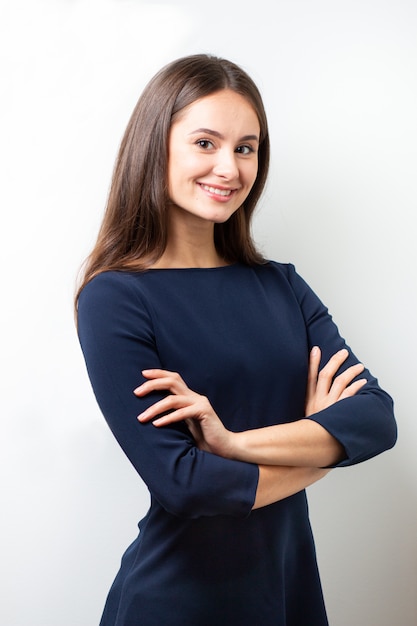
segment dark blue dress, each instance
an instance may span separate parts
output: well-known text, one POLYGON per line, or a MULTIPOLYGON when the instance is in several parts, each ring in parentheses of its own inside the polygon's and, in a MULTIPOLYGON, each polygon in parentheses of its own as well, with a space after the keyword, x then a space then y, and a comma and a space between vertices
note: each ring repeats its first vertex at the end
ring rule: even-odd
MULTIPOLYGON (((251 512, 258 481, 258 466, 248 463, 228 460, 197 449, 185 423, 157 429, 150 423, 140 424, 135 417, 158 398, 157 394, 138 400, 132 390, 142 382, 141 369, 162 368, 179 372, 190 388, 207 396, 227 428, 237 431, 298 420, 303 417, 309 352, 313 345, 321 346, 324 363, 345 344, 325 307, 291 266, 271 262, 252 268, 239 264, 221 268, 205 269, 151 270, 143 273, 105 272, 93 279, 82 291, 79 303, 79 336, 96 398, 112 432, 150 490, 150 509, 139 525, 139 536, 127 550, 107 599, 100 626, 325 626, 327 622, 304 491, 277 503, 251 512)), ((340 466, 361 462, 393 446, 397 435, 390 397, 379 387, 375 378, 366 370, 367 384, 358 394, 312 416, 342 443, 347 454, 340 466)), ((358 361, 352 352, 344 368, 358 361)))

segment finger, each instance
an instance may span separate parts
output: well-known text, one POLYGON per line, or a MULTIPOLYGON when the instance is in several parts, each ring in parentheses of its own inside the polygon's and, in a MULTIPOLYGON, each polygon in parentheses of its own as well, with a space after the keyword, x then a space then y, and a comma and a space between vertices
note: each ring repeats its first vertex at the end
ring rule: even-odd
POLYGON ((314 346, 310 352, 309 363, 308 375, 307 388, 307 395, 313 395, 316 389, 319 367, 321 356, 321 352, 320 347, 314 346))
POLYGON ((354 396, 361 388, 365 386, 368 381, 366 380, 368 379, 361 379, 357 381, 356 381, 347 387, 340 396, 340 400, 354 396))
POLYGON ((167 370, 160 368, 152 368, 150 369, 146 369, 142 370, 142 375, 147 378, 157 378, 169 376, 175 376, 179 378, 181 378, 178 372, 167 370))
POLYGON ((343 389, 347 387, 356 377, 364 371, 364 364, 358 363, 348 368, 343 372, 336 377, 332 385, 332 390, 340 393, 343 389))
POLYGON ((148 421, 160 415, 165 412, 180 408, 191 404, 191 399, 185 396, 171 395, 153 404, 140 414, 136 417, 139 421, 144 422, 148 421))
POLYGON ((334 377, 341 366, 345 362, 348 357, 349 353, 347 349, 342 349, 334 354, 329 360, 320 372, 318 377, 317 386, 320 392, 328 393, 333 383, 334 377))
POLYGON ((153 425, 157 427, 161 427, 177 422, 186 420, 195 417, 195 409, 191 406, 187 406, 178 409, 153 421, 153 425))
POLYGON ((169 390, 173 393, 177 394, 182 393, 189 389, 180 376, 174 372, 168 372, 164 370, 144 370, 141 374, 150 379, 135 389, 133 393, 136 395, 141 396, 148 394, 152 391, 169 390), (151 374, 151 372, 155 373, 155 376, 151 374))
POLYGON ((148 394, 154 391, 161 391, 166 390, 173 391, 173 380, 166 378, 157 379, 148 381, 142 384, 133 391, 134 394, 138 396, 143 396, 148 394))
POLYGON ((322 369, 320 373, 321 374, 329 375, 333 377, 344 362, 345 362, 349 355, 348 349, 344 348, 337 352, 333 355, 322 369))
POLYGON ((335 378, 335 381, 340 380, 346 387, 356 377, 363 372, 365 368, 362 363, 357 363, 349 367, 335 378))

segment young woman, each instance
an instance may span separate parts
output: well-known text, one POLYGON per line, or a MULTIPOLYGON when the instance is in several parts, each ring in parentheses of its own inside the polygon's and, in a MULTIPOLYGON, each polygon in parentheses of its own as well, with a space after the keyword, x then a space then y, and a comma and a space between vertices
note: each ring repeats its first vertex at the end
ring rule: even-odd
POLYGON ((103 224, 95 247, 87 260, 77 299, 79 336, 92 385, 102 411, 114 435, 150 490, 150 509, 139 525, 139 536, 126 551, 106 603, 100 626, 323 626, 327 624, 304 488, 324 476, 331 467, 359 463, 393 446, 397 435, 391 400, 345 344, 325 307, 291 265, 264 260, 256 249, 250 233, 251 216, 265 184, 269 158, 269 141, 266 117, 259 91, 245 72, 231 62, 204 54, 176 60, 161 70, 146 87, 132 115, 120 147, 103 224))

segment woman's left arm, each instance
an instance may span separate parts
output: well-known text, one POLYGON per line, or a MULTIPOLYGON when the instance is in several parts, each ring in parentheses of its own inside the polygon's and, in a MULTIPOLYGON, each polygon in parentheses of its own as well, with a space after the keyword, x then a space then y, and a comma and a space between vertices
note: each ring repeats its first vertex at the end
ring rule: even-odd
POLYGON ((304 318, 309 348, 320 346, 321 350, 311 352, 305 418, 298 420, 239 433, 231 433, 225 429, 206 398, 199 396, 194 406, 195 395, 187 398, 189 391, 183 382, 164 380, 166 373, 153 371, 144 374, 148 381, 137 390, 138 395, 149 393, 153 388, 171 390, 172 395, 163 402, 169 402, 176 396, 172 406, 153 406, 140 417, 141 422, 153 419, 167 411, 175 412, 155 420, 154 425, 160 426, 179 420, 187 420, 190 430, 201 448, 226 457, 260 464, 319 467, 352 465, 369 459, 392 447, 396 443, 397 432, 392 399, 379 385, 375 377, 361 365, 346 345, 326 308, 312 290, 295 271, 294 267, 289 264, 287 278, 304 318), (320 361, 328 364, 321 368, 320 361))
MULTIPOLYGON (((392 398, 381 388, 377 379, 366 368, 360 376, 368 381, 352 395, 328 406, 315 408, 306 414, 309 420, 320 426, 344 447, 344 458, 337 463, 338 467, 351 465, 365 461, 391 448, 396 443, 397 429, 394 415, 392 398)), ((314 292, 297 273, 292 265, 287 265, 287 277, 303 316, 307 334, 308 346, 321 346, 321 361, 326 363, 332 355, 346 348, 350 354, 338 371, 337 376, 359 362, 342 337, 328 310, 314 292)))
MULTIPOLYGON (((344 446, 322 426, 311 419, 301 419, 296 421, 232 434, 232 458, 267 465, 277 465, 309 467, 328 467, 338 463, 345 458, 344 446)), ((356 378, 364 371, 364 366, 358 363, 336 376, 337 372, 349 355, 347 349, 342 349, 333 356, 320 372, 321 349, 315 346, 310 353, 305 414, 306 418, 342 400, 353 396, 368 382, 363 378, 356 378)))

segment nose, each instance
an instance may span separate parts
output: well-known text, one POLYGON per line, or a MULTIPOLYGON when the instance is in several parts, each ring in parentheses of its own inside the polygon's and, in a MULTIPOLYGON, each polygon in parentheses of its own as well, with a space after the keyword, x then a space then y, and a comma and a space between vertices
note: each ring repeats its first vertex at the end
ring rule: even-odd
POLYGON ((239 169, 236 161, 237 156, 235 152, 229 149, 224 148, 218 151, 216 161, 213 168, 213 173, 220 177, 228 180, 232 180, 238 178, 239 174, 239 169))

